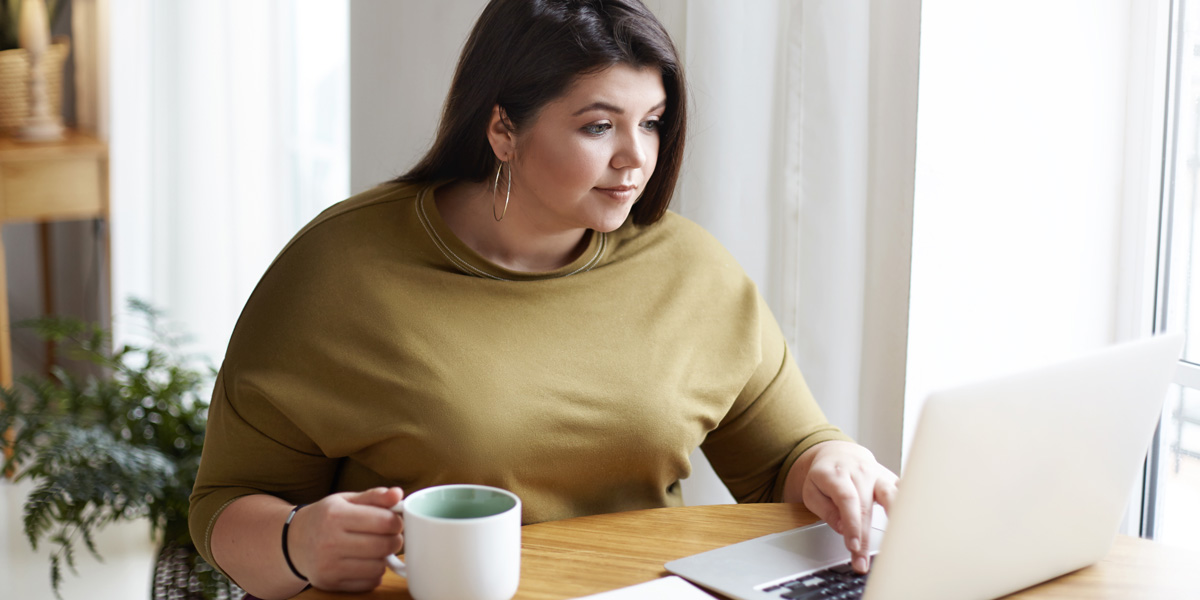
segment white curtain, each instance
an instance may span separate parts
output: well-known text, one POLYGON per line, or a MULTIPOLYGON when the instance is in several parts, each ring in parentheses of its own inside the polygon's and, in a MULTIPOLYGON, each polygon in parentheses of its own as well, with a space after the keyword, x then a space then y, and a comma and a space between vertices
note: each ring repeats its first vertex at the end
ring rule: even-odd
POLYGON ((323 207, 345 197, 348 188, 346 3, 218 0, 153 1, 149 0, 112 0, 112 136, 111 143, 114 299, 119 311, 128 296, 144 298, 162 309, 196 340, 193 349, 219 364, 238 313, 269 262, 295 231, 323 207))
POLYGON ((675 209, 703 225, 732 251, 766 296, 811 387, 831 420, 854 435, 857 429, 858 374, 862 340, 867 184, 867 97, 868 3, 864 0, 731 2, 695 0, 663 7, 664 18, 684 55, 693 98, 688 157, 675 209))
MULTIPOLYGON (((852 435, 857 435, 864 302, 867 220, 869 3, 865 0, 775 0, 743 3, 711 0, 663 1, 649 4, 669 28, 685 60, 692 95, 689 148, 675 209, 711 231, 735 256, 758 285, 778 319, 796 359, 828 418, 852 435)), ((723 495, 703 477, 692 483, 691 496, 717 501, 723 495)), ((698 454, 692 458, 700 471, 708 471, 698 454)))

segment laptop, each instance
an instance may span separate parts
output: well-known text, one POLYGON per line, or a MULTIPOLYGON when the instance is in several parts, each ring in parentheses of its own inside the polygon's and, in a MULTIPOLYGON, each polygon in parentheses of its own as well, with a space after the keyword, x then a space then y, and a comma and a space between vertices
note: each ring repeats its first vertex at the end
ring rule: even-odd
POLYGON ((845 597, 869 600, 991 600, 1092 564, 1107 554, 1117 533, 1154 432, 1183 344, 1183 335, 1167 335, 1113 346, 1070 361, 931 394, 923 408, 887 526, 872 526, 872 566, 867 577, 852 572, 842 538, 824 522, 755 539, 666 563, 667 570, 704 587, 738 600, 845 597), (832 596, 821 590, 833 583, 844 596, 832 596))

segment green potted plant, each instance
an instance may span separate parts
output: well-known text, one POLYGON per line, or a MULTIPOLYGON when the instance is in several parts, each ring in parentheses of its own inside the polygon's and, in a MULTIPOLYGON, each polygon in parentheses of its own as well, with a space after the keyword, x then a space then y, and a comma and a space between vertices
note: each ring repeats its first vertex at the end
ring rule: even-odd
POLYGON ((146 343, 113 348, 109 331, 73 318, 45 317, 20 324, 34 329, 40 338, 57 343, 61 355, 94 366, 94 374, 80 376, 57 366, 49 376, 22 376, 13 388, 0 390, 0 447, 5 451, 4 472, 18 480, 29 480, 35 485, 24 505, 24 531, 34 549, 47 540, 52 546, 49 577, 57 595, 65 567, 74 571, 75 556, 80 543, 99 559, 93 533, 111 522, 148 518, 160 547, 153 581, 155 598, 240 598, 242 592, 198 557, 189 534, 187 520, 189 500, 201 454, 208 404, 204 397, 213 374, 211 367, 201 368, 180 350, 184 338, 171 330, 161 313, 142 301, 130 300, 130 312, 145 328, 146 343))

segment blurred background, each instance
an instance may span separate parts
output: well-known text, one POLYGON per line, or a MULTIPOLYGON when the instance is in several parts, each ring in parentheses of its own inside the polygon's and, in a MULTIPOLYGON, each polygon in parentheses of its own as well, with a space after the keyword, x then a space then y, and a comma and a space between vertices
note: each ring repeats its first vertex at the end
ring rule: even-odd
MULTIPOLYGON (((1186 0, 1029 0, 962 3, 948 0, 645 0, 671 32, 689 73, 692 128, 682 178, 672 208, 703 225, 727 246, 763 291, 826 415, 897 470, 922 400, 931 390, 1169 329, 1194 331, 1193 233, 1197 212, 1198 12, 1186 0)), ((68 127, 99 142, 105 207, 96 215, 4 220, 2 238, 11 323, 53 312, 110 325, 119 341, 139 334, 126 325, 125 298, 138 297, 158 307, 192 337, 191 351, 218 367, 238 314, 260 276, 289 238, 322 209, 405 171, 430 144, 458 52, 485 0, 60 0, 51 31, 71 40, 62 70, 61 115, 68 127)), ((1200 369, 1184 360, 1144 480, 1130 483, 1135 496, 1124 531, 1200 547, 1200 369)), ((147 598, 154 548, 146 525, 114 525, 99 539, 104 564, 81 556, 80 575, 64 581, 64 598, 147 598)), ((44 553, 31 553, 19 522, 26 488, 3 483, 0 490, 0 578, 14 597, 50 597, 44 553)), ((13 375, 40 373, 59 360, 31 331, 13 328, 10 355, 13 375)), ((696 455, 697 473, 684 490, 690 503, 727 502, 729 496, 696 455)), ((3 156, 25 161, 33 151, 25 144, 3 156)))

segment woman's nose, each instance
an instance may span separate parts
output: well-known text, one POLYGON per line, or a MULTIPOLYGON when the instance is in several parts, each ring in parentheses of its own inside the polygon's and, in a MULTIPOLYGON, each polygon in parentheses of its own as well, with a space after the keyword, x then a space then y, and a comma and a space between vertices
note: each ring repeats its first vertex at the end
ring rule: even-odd
POLYGON ((640 168, 646 163, 648 139, 644 139, 640 131, 621 135, 620 142, 612 161, 613 168, 640 168))

